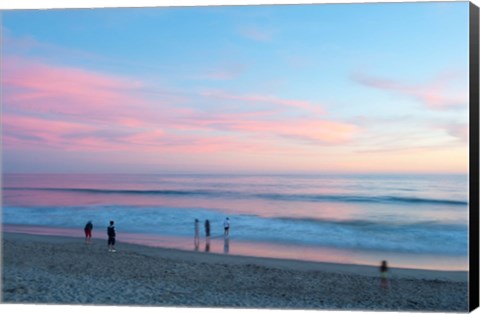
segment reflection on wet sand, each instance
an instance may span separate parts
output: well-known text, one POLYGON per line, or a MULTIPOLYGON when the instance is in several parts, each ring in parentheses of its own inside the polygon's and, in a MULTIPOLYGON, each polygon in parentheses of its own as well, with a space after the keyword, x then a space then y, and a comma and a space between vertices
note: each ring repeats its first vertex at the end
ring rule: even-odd
MULTIPOLYGON (((425 254, 421 255, 394 252, 376 251, 365 252, 358 250, 299 245, 290 245, 255 241, 243 241, 236 238, 234 247, 228 246, 228 255, 235 255, 252 256, 322 262, 348 264, 369 265, 378 267, 378 260, 387 260, 390 267, 459 271, 468 269, 468 258, 455 256, 438 258, 437 256, 425 254), (391 261, 395 261, 394 265, 391 261)), ((117 239, 121 247, 122 242, 149 246, 192 251, 191 237, 180 237, 160 235, 150 235, 122 232, 117 239)), ((2 226, 3 232, 24 233, 28 234, 41 235, 63 236, 79 238, 83 241, 83 230, 64 228, 3 224, 2 226)), ((211 238, 212 245, 208 247, 210 253, 222 253, 222 236, 211 238)), ((106 239, 106 234, 102 233, 98 235, 94 233, 93 238, 106 239)), ((201 244, 199 238, 199 249, 201 244)), ((223 248, 225 249, 225 240, 223 248)))
POLYGON ((205 244, 205 252, 210 252, 210 240, 208 237, 205 244))
POLYGON ((199 229, 199 220, 197 219, 195 219, 194 226, 195 231, 194 242, 195 251, 198 251, 200 242, 199 229))
POLYGON ((227 254, 228 254, 230 249, 230 246, 229 241, 230 243, 229 237, 225 237, 224 240, 224 253, 227 254))

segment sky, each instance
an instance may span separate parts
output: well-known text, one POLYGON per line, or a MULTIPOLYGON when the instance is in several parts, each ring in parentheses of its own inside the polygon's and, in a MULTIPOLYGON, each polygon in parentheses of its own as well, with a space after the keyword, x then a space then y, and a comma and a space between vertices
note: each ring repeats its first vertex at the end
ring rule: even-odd
POLYGON ((468 77, 469 73, 468 2, 429 3, 335 4, 272 6, 235 6, 53 10, 1 11, 2 57, 1 63, 2 113, 2 165, 4 173, 160 173, 168 172, 221 173, 468 173, 468 77))

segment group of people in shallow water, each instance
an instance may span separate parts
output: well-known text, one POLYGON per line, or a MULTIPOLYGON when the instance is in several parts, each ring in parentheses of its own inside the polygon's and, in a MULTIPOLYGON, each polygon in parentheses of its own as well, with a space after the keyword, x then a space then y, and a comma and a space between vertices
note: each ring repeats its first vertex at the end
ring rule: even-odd
MULTIPOLYGON (((225 237, 224 246, 224 253, 228 253, 229 251, 229 242, 230 222, 229 217, 227 217, 224 222, 224 239, 225 237)), ((207 218, 204 223, 205 235, 206 240, 205 247, 205 251, 208 252, 210 251, 211 226, 210 222, 207 218)), ((195 229, 194 238, 194 246, 196 251, 198 251, 200 243, 200 230, 199 223, 200 223, 198 219, 195 219, 194 224, 194 231, 195 229)))
MULTIPOLYGON (((114 221, 110 221, 110 223, 107 229, 108 243, 108 252, 116 252, 115 248, 116 236, 116 232, 114 224, 114 221)), ((85 237, 85 241, 87 244, 91 243, 92 235, 93 225, 92 221, 88 221, 84 227, 85 237)), ((200 237, 199 220, 195 219, 194 227, 195 231, 194 242, 195 250, 198 250, 200 242, 200 237)), ((205 221, 206 248, 207 253, 210 249, 210 245, 211 229, 210 222, 207 218, 205 221)), ((230 221, 228 216, 224 222, 224 235, 227 241, 228 239, 230 227, 230 221)), ((228 252, 229 245, 226 241, 224 251, 228 252)))
MULTIPOLYGON (((114 221, 110 221, 108 228, 107 226, 108 246, 108 252, 116 252, 115 248, 116 238, 116 232, 115 228, 114 221)), ((385 260, 381 262, 380 271, 380 284, 383 289, 389 288, 389 283, 387 274, 389 269, 386 261, 385 260)), ((229 253, 229 243, 230 221, 228 216, 223 223, 224 229, 224 253, 229 253)), ((205 249, 206 253, 210 251, 210 247, 211 227, 210 222, 207 218, 204 223, 206 242, 205 249)), ((199 220, 195 218, 194 225, 194 246, 196 251, 198 251, 200 243, 200 233, 199 220)), ((85 241, 87 244, 91 243, 92 236, 93 224, 91 221, 88 221, 84 227, 85 237, 85 241)))

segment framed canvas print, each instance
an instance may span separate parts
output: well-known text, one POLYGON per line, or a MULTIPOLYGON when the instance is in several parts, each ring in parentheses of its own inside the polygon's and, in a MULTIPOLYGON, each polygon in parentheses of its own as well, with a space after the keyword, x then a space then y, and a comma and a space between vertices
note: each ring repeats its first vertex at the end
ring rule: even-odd
POLYGON ((467 0, 438 2, 342 3, 175 3, 138 7, 121 7, 15 8, 2 7, 1 18, 2 282, 2 304, 141 306, 145 307, 362 311, 465 312, 478 308, 479 49, 479 8, 467 0))

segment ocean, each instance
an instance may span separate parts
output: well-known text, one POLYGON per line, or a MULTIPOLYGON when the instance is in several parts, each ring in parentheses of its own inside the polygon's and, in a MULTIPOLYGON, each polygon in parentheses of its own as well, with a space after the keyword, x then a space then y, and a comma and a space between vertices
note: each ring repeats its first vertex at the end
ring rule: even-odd
POLYGON ((222 254, 234 254, 328 262, 376 265, 385 259, 394 267, 454 270, 468 270, 468 175, 197 175, 177 174, 153 175, 57 174, 3 174, 2 216, 4 231, 10 231, 82 237, 86 221, 91 220, 94 226, 93 238, 106 238, 106 228, 110 220, 115 220, 120 250, 122 241, 157 246, 222 254), (194 246, 194 219, 200 220, 200 246, 194 246), (211 222, 212 240, 207 246, 203 225, 207 219, 211 222), (223 237, 223 222, 228 216, 231 226, 229 239, 223 237))

